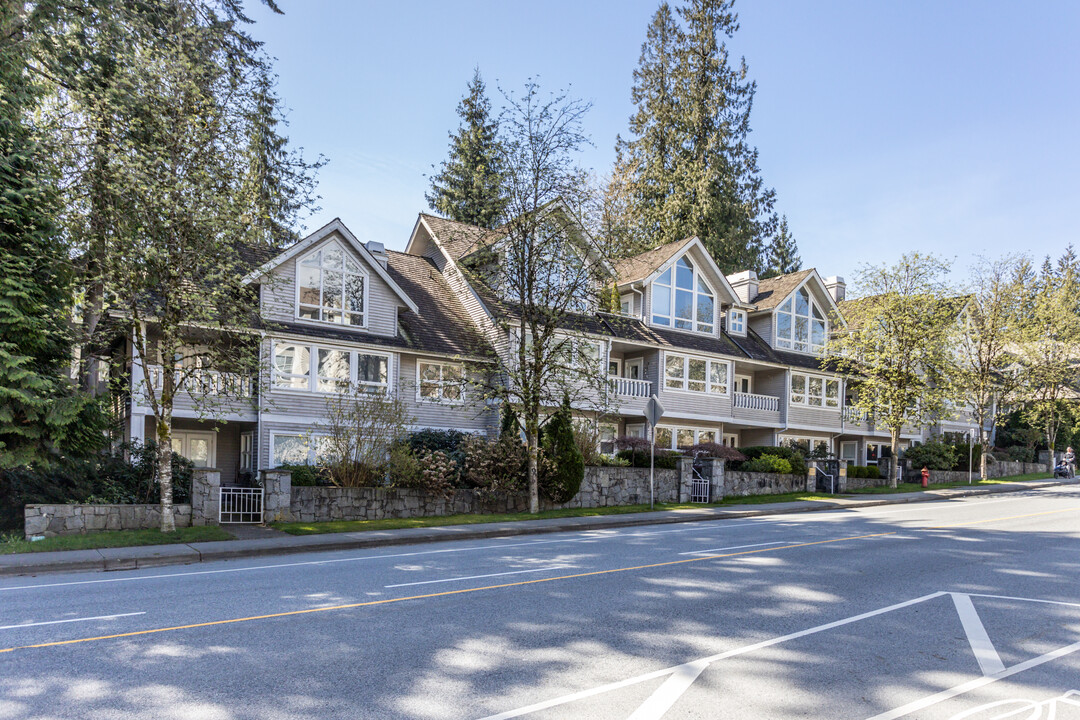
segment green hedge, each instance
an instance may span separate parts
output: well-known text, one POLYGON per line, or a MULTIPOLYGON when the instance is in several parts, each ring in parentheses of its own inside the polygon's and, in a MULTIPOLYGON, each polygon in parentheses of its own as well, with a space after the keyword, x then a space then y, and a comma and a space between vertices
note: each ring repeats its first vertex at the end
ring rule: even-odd
POLYGON ((849 465, 847 468, 847 476, 850 478, 875 479, 881 479, 882 477, 879 466, 865 466, 849 465))
POLYGON ((748 459, 741 462, 730 462, 731 470, 745 470, 747 464, 765 455, 770 455, 787 461, 790 466, 790 474, 807 475, 807 467, 805 458, 799 450, 788 447, 758 446, 742 447, 738 450, 748 459))

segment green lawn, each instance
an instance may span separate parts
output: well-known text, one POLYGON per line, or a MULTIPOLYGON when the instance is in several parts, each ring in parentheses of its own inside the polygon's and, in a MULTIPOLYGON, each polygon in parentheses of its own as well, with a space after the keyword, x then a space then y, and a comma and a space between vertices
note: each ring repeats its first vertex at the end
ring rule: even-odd
POLYGON ((34 542, 27 541, 13 534, 0 536, 0 554, 70 550, 153 545, 223 540, 230 540, 234 537, 216 525, 195 527, 179 528, 173 533, 164 534, 158 529, 119 531, 106 531, 76 535, 53 537, 34 542))
MULTIPOLYGON (((896 489, 886 486, 865 488, 848 491, 848 494, 856 495, 861 494, 880 494, 918 492, 924 489, 920 483, 900 483, 896 489)), ((1053 477, 1051 473, 1035 473, 995 479, 989 479, 985 481, 973 480, 970 487, 985 486, 1035 480, 1049 479, 1053 477)), ((966 481, 946 483, 930 483, 927 489, 932 490, 960 487, 969 487, 966 481)))

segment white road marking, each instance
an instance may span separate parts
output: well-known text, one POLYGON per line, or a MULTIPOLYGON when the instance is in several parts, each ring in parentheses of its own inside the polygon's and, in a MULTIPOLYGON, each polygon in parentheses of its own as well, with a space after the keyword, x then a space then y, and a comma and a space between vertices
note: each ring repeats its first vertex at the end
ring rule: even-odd
MULTIPOLYGON (((924 596, 822 625, 703 658, 679 665, 655 671, 624 680, 597 687, 482 718, 482 720, 506 720, 622 688, 675 673, 688 666, 696 666, 699 662, 708 665, 720 660, 745 654, 791 640, 807 636, 917 604, 946 595, 942 590, 924 596)), ((664 683, 654 694, 661 692, 668 683, 664 683)), ((652 700, 651 696, 646 705, 652 700)))
POLYGON ((4 626, 0 626, 0 630, 5 630, 57 624, 86 621, 103 620, 142 615, 147 612, 137 612, 80 618, 76 618, 23 624, 4 626))
POLYGON ((1028 598, 975 593, 966 593, 970 596, 975 597, 982 597, 994 599, 1009 600, 1056 605, 1071 607, 1080 608, 1080 603, 1074 603, 1028 598))
POLYGON ((629 720, 659 720, 671 707, 689 688, 703 671, 708 667, 709 663, 704 661, 699 661, 679 666, 657 690, 630 716, 629 720))
POLYGON ((1080 641, 1059 649, 1020 663, 994 675, 973 680, 875 716, 867 720, 895 720, 960 695, 1012 676, 1080 650, 1080 641))
POLYGON ((679 553, 679 555, 692 555, 705 554, 723 551, 765 546, 774 545, 780 545, 794 541, 776 541, 774 542, 769 542, 727 547, 693 551, 679 553))
POLYGON ((386 585, 383 588, 395 588, 431 584, 462 581, 469 580, 520 574, 564 569, 568 567, 564 565, 523 570, 460 577, 446 578, 442 579, 386 585))
POLYGON ((972 650, 984 676, 991 676, 1004 671, 1005 667, 990 638, 969 596, 961 593, 950 593, 972 650))

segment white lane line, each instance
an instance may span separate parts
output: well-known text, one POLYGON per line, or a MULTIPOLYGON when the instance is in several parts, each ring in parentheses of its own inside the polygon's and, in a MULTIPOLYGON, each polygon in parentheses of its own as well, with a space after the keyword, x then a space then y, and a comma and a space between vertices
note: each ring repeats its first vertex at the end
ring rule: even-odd
POLYGON ((708 667, 709 663, 704 661, 699 661, 679 666, 657 690, 630 716, 628 720, 659 720, 689 688, 703 671, 708 667))
POLYGON ((5 630, 58 624, 76 622, 113 619, 118 618, 136 616, 146 614, 144 610, 143 612, 138 612, 89 617, 58 620, 5 626, 0 626, 0 630, 5 630))
POLYGON ((984 676, 991 676, 1003 671, 1005 667, 990 638, 969 596, 961 593, 950 593, 972 650, 984 676))
POLYGON ((1080 641, 1018 664, 994 675, 973 680, 875 716, 867 720, 894 720, 919 711, 955 697, 980 688, 995 682, 1012 676, 1080 650, 1080 641))
POLYGON ((794 541, 777 541, 773 542, 768 542, 728 547, 691 551, 679 553, 679 555, 692 555, 705 554, 722 551, 774 545, 786 544, 794 541))
MULTIPOLYGON (((721 660, 749 653, 778 644, 835 628, 931 600, 947 594, 944 590, 882 608, 754 644, 734 649, 679 665, 647 673, 642 675, 570 694, 564 696, 482 718, 481 720, 506 720, 572 702, 673 674, 685 666, 691 666, 701 663, 708 665, 721 660)), ((656 691, 660 691, 664 685, 656 691)))
POLYGON ((561 565, 555 566, 516 571, 503 572, 470 576, 447 578, 435 580, 421 581, 388 585, 383 588, 393 588, 432 584, 470 580, 537 572, 553 570, 565 569, 570 566, 561 565))
MULTIPOLYGON (((387 559, 440 554, 495 550, 551 544, 582 543, 629 537, 645 537, 662 534, 708 530, 725 530, 733 528, 760 525, 766 521, 711 525, 717 521, 703 521, 688 523, 694 527, 649 532, 609 530, 602 529, 578 532, 578 537, 510 543, 506 543, 390 554, 357 556, 338 558, 220 569, 110 578, 17 586, 0 587, 0 592, 46 588, 140 581, 169 578, 234 573, 261 570, 387 559), (706 523, 710 525, 698 527, 706 523)), ((311 552, 320 552, 316 547, 311 552)))
POLYGON ((966 593, 970 596, 975 597, 983 597, 993 599, 1009 600, 1027 602, 1057 605, 1069 607, 1080 608, 1080 603, 1074 603, 1028 598, 975 593, 966 593))

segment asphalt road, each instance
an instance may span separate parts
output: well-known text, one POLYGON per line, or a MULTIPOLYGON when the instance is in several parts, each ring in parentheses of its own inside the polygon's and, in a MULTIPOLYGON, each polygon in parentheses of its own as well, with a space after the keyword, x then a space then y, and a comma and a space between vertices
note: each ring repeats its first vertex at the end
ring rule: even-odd
POLYGON ((759 518, 308 555, 118 573, 58 575, 0 580, 0 718, 320 719, 325 718, 634 718, 1027 718, 1080 719, 1080 488, 1073 486, 982 498, 759 518))

